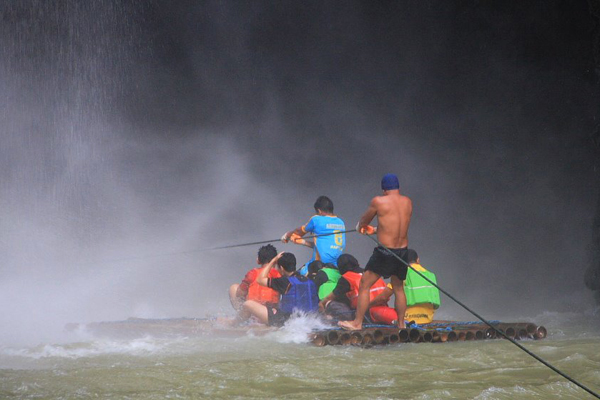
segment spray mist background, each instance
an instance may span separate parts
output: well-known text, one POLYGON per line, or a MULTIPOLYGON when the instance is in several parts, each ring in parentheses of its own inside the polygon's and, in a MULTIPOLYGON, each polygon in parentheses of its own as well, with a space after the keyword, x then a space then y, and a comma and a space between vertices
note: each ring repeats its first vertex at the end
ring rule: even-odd
MULTIPOLYGON (((597 189, 593 183, 593 147, 588 143, 594 109, 588 72, 590 39, 586 2, 566 7, 560 2, 516 6, 469 4, 458 6, 443 2, 397 3, 385 6, 360 1, 339 5, 302 2, 231 4, 219 2, 132 2, 104 1, 89 3, 23 1, 2 4, 0 114, 2 178, 0 184, 0 321, 3 343, 56 339, 65 323, 139 317, 199 316, 229 310, 225 289, 254 264, 256 247, 206 253, 179 253, 213 246, 274 238, 308 220, 315 198, 324 193, 332 198, 337 212, 352 228, 372 196, 378 194, 381 174, 394 171, 400 178, 402 191, 414 200, 414 214, 409 240, 444 288, 490 318, 529 316, 541 311, 591 307, 592 301, 583 284, 597 189)), ((348 250, 365 264, 373 244, 368 238, 348 236, 348 250)), ((308 250, 280 244, 279 250, 295 251, 300 262, 308 259, 308 250)), ((446 299, 445 312, 454 317, 470 318, 446 299)))

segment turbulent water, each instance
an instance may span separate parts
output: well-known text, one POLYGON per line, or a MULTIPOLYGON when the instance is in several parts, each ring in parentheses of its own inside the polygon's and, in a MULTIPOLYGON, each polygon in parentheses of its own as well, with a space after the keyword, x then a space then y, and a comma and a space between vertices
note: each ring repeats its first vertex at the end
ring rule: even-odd
MULTIPOLYGON (((60 344, 46 343, 31 347, 5 347, 0 349, 0 399, 61 398, 115 398, 138 399, 191 398, 264 398, 321 399, 349 398, 406 399, 579 399, 594 398, 505 340, 448 343, 402 344, 369 348, 346 346, 314 347, 306 342, 306 333, 313 323, 308 320, 296 320, 282 330, 262 336, 247 335, 236 339, 213 337, 182 337, 166 339, 143 337, 127 340, 92 339, 83 333, 72 333, 71 341, 60 344)), ((592 313, 585 314, 545 313, 534 320, 548 327, 548 339, 521 341, 523 345, 567 374, 596 392, 600 391, 600 315, 592 313)))

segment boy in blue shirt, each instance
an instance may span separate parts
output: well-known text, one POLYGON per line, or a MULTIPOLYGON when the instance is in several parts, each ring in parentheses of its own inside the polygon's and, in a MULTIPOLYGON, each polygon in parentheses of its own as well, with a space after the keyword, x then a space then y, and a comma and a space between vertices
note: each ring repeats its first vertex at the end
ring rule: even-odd
POLYGON ((337 266, 337 258, 344 252, 345 244, 345 223, 333 213, 333 202, 326 196, 320 196, 313 205, 317 215, 312 216, 306 224, 292 231, 287 232, 281 237, 282 242, 286 243, 290 240, 297 244, 307 245, 313 248, 313 254, 311 259, 298 271, 303 275, 307 275, 307 266, 313 261, 317 260, 322 262, 323 264, 330 263, 337 266), (315 235, 327 235, 314 238, 314 243, 306 242, 302 237, 308 233, 315 235))

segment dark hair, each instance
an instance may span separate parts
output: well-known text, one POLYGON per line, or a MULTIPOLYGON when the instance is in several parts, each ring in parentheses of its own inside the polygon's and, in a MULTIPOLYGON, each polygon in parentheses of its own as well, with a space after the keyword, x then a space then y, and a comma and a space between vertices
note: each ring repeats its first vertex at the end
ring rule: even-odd
POLYGON ((313 260, 308 266, 308 273, 311 274, 315 274, 324 267, 323 263, 322 262, 318 260, 313 260))
POLYGON ((278 265, 286 271, 288 272, 292 272, 296 271, 296 258, 293 254, 288 252, 284 252, 278 261, 278 265))
POLYGON ((267 244, 267 245, 261 247, 258 251, 258 261, 260 265, 265 264, 269 262, 277 255, 277 251, 275 247, 271 244, 267 244))
POLYGON ((356 258, 350 254, 346 253, 340 255, 337 261, 338 269, 341 275, 349 271, 353 271, 359 268, 359 264, 356 258))
POLYGON ((412 249, 408 249, 407 252, 407 256, 406 254, 407 261, 409 264, 416 263, 419 257, 416 251, 412 249))
POLYGON ((333 213, 334 208, 333 203, 327 196, 319 196, 314 204, 314 207, 315 211, 321 210, 322 211, 328 213, 333 213))

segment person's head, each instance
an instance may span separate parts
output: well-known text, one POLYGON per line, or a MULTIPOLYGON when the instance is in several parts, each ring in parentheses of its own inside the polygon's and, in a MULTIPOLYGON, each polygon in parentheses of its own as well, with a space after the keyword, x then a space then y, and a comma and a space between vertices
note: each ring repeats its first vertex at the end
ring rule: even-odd
POLYGON ((308 266, 308 274, 311 275, 316 275, 320 269, 321 270, 324 266, 324 265, 321 261, 317 260, 313 260, 308 266))
POLYGON ((359 264, 356 258, 350 254, 345 253, 340 255, 337 261, 338 269, 341 275, 349 271, 354 271, 359 268, 359 264))
POLYGON ((267 244, 267 245, 261 247, 258 251, 258 255, 257 260, 258 264, 263 265, 269 262, 277 255, 277 251, 275 247, 271 244, 267 244))
POLYGON ((399 190, 399 181, 396 175, 394 174, 389 173, 385 175, 384 175, 381 181, 381 188, 383 191, 398 190, 399 190))
POLYGON ((416 251, 412 249, 408 249, 407 252, 407 262, 410 263, 408 264, 419 263, 419 259, 418 255, 416 251))
POLYGON ((319 196, 314 204, 314 208, 317 213, 320 211, 327 214, 332 214, 334 209, 333 202, 326 196, 319 196))
POLYGON ((288 252, 284 252, 277 262, 278 265, 284 274, 289 276, 296 271, 296 259, 294 254, 288 252))

